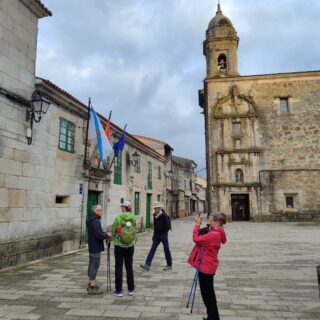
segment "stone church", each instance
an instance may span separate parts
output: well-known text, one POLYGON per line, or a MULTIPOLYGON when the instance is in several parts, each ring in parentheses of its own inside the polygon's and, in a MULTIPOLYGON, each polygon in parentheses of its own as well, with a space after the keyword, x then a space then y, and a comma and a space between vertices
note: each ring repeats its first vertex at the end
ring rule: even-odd
POLYGON ((203 53, 206 58, 207 71, 203 89, 199 90, 199 102, 205 118, 206 155, 208 184, 207 195, 209 212, 225 212, 231 221, 320 221, 320 71, 311 71, 240 76, 238 69, 238 51, 239 37, 231 21, 222 12, 219 3, 216 14, 209 24, 203 46, 203 53))

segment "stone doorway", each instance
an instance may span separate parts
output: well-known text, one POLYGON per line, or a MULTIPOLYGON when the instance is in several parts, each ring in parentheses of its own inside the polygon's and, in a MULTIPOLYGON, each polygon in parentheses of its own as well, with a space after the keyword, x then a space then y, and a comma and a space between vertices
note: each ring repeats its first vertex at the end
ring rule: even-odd
POLYGON ((250 219, 249 195, 250 194, 231 194, 231 199, 232 217, 232 221, 249 221, 250 219))

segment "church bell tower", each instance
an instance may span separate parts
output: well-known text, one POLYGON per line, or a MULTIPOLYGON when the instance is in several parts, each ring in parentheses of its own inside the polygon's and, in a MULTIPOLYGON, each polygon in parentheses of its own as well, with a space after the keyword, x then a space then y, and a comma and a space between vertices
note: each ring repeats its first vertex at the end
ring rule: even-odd
POLYGON ((205 55, 207 63, 207 78, 239 76, 238 69, 238 59, 237 55, 239 40, 237 33, 230 20, 222 14, 220 3, 218 3, 216 15, 209 23, 206 33, 206 39, 203 43, 203 54, 205 55))

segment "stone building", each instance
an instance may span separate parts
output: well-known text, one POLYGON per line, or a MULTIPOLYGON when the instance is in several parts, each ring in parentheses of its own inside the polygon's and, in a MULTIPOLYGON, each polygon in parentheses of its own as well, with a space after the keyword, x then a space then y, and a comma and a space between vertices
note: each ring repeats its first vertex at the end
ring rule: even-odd
POLYGON ((195 185, 196 176, 194 171, 197 165, 193 160, 180 157, 176 156, 172 156, 172 169, 171 176, 173 180, 173 194, 177 196, 175 208, 177 209, 176 213, 179 217, 183 217, 198 212, 198 200, 196 196, 195 185))
MULTIPOLYGON (((159 199, 166 202, 166 183, 162 176, 168 159, 129 134, 126 135, 126 144, 120 156, 115 159, 111 168, 99 167, 95 160, 96 147, 92 141, 86 148, 86 134, 88 111, 87 106, 65 91, 48 80, 35 77, 36 46, 37 40, 37 23, 39 18, 50 16, 51 12, 38 0, 1 0, 0 5, 0 169, 0 268, 11 266, 28 261, 78 249, 85 243, 85 221, 90 212, 92 204, 100 203, 106 213, 103 219, 103 228, 111 224, 119 209, 121 199, 130 199, 140 227, 145 228, 151 224, 150 218, 153 202, 159 199), (138 156, 134 163, 132 156, 135 152, 138 156)), ((113 143, 119 139, 122 129, 112 123, 111 130, 113 143)), ((107 120, 99 115, 101 121, 105 125, 107 120)))
POLYGON ((197 212, 201 209, 203 212, 204 208, 204 204, 205 200, 202 195, 205 189, 199 185, 197 189, 195 184, 196 178, 194 170, 198 165, 192 160, 173 155, 173 148, 165 142, 153 138, 135 135, 135 137, 159 153, 167 159, 167 162, 165 168, 164 177, 166 180, 166 202, 164 202, 166 211, 172 218, 181 217, 197 212))
MULTIPOLYGON (((35 68, 38 19, 51 16, 51 12, 38 1, 18 0, 2 0, 0 4, 0 244, 0 267, 11 265, 40 257, 46 251, 51 253, 55 252, 54 245, 62 251, 62 243, 58 240, 52 247, 53 239, 51 235, 40 238, 34 236, 43 228, 46 234, 54 228, 50 223, 43 219, 43 213, 40 207, 40 202, 46 203, 52 201, 48 197, 40 198, 41 194, 48 188, 47 179, 53 172, 45 167, 52 164, 51 156, 54 152, 49 148, 44 150, 42 140, 37 144, 31 146, 31 153, 29 144, 31 136, 30 120, 26 121, 26 114, 32 117, 30 100, 35 100, 35 68)), ((50 217, 56 212, 50 211, 50 217)))
POLYGON ((207 74, 204 80, 204 88, 199 91, 199 104, 204 109, 205 125, 207 173, 208 186, 207 195, 210 212, 225 212, 231 220, 250 220, 257 221, 266 220, 279 221, 296 220, 301 221, 319 219, 320 213, 320 96, 320 71, 239 76, 237 55, 239 38, 233 24, 222 12, 219 4, 214 18, 210 21, 203 46, 203 50, 207 64, 207 74))
POLYGON ((207 180, 199 176, 196 176, 195 185, 195 191, 198 202, 197 213, 203 213, 207 214, 206 197, 207 180))
POLYGON ((163 203, 165 211, 172 217, 174 217, 175 208, 173 207, 174 197, 172 190, 172 180, 168 173, 172 168, 172 162, 171 160, 173 148, 167 143, 157 139, 152 138, 139 135, 134 135, 135 139, 136 138, 148 146, 153 149, 167 159, 167 161, 163 171, 160 173, 162 178, 165 179, 166 191, 166 198, 158 196, 156 199, 163 203))

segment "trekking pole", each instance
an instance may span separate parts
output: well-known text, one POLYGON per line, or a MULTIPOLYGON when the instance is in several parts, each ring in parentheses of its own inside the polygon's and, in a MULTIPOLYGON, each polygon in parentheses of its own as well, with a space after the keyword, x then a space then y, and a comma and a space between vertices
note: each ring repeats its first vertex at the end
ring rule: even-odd
POLYGON ((193 293, 191 308, 190 313, 194 312, 193 311, 194 303, 195 299, 196 291, 198 280, 200 269, 200 267, 202 259, 204 248, 205 247, 201 247, 200 255, 197 268, 195 274, 191 290, 189 295, 188 304, 187 302, 187 307, 188 309, 191 298, 191 297, 193 293))
POLYGON ((111 278, 110 261, 110 249, 111 243, 110 238, 108 238, 107 247, 107 292, 110 291, 111 291, 111 278))

